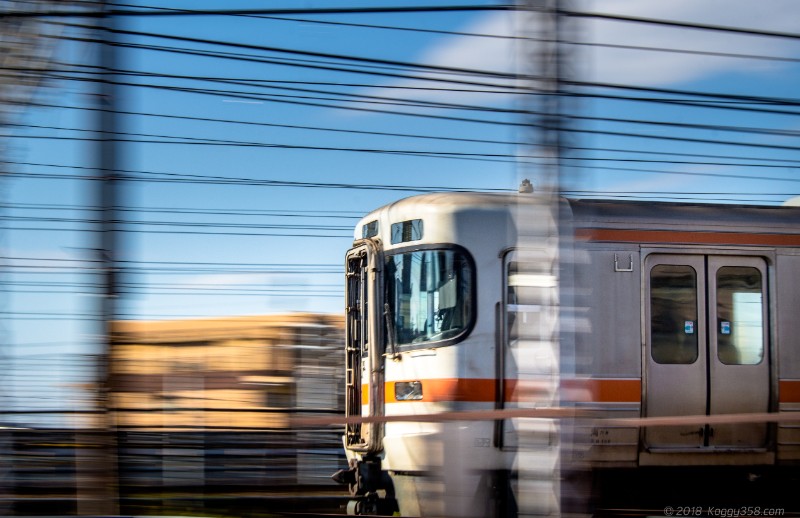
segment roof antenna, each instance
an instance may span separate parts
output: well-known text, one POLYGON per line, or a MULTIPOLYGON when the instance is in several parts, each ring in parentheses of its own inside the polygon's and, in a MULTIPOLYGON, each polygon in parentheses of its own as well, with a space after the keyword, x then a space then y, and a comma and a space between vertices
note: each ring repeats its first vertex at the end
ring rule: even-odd
POLYGON ((521 193, 533 193, 534 189, 532 184, 529 179, 523 179, 519 187, 518 192, 521 193))

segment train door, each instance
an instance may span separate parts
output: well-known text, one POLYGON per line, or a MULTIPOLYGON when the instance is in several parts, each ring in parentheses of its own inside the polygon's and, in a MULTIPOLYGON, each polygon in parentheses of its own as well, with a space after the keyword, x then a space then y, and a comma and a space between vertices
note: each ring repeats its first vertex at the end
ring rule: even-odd
MULTIPOLYGON (((543 251, 512 251, 504 256, 504 283, 503 310, 499 320, 501 327, 501 345, 498 349, 498 408, 536 408, 556 406, 558 379, 558 304, 557 263, 543 251)), ((553 436, 553 424, 549 419, 508 419, 498 424, 497 445, 506 450, 513 450, 522 447, 533 449, 552 446, 553 436)))
MULTIPOLYGON (((759 257, 652 254, 645 259, 646 413, 648 417, 768 412, 770 392, 767 321, 766 262, 759 257)), ((694 425, 648 427, 645 432, 645 444, 652 448, 760 448, 767 443, 767 426, 763 423, 694 425)))
MULTIPOLYGON (((380 284, 380 256, 374 245, 365 240, 361 245, 353 248, 346 254, 346 284, 345 288, 346 306, 345 334, 346 346, 346 369, 345 408, 346 416, 384 416, 383 380, 380 314, 379 304, 380 284)), ((382 449, 383 423, 362 424, 347 424, 345 434, 346 447, 358 452, 375 453, 382 449)))

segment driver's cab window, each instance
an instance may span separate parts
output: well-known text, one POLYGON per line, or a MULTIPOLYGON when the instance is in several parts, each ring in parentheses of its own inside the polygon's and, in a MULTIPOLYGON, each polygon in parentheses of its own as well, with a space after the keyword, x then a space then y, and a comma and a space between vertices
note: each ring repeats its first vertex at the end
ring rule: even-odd
POLYGON ((466 251, 454 248, 416 250, 392 254, 386 257, 384 280, 384 293, 387 342, 402 348, 426 346, 432 343, 453 341, 464 338, 473 325, 475 316, 474 271, 472 260, 466 251))

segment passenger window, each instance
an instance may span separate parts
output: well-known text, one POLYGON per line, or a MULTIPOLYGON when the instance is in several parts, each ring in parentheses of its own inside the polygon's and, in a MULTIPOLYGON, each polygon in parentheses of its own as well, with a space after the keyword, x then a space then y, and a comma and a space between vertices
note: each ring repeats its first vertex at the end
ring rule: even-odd
POLYGON ((507 267, 506 292, 507 330, 508 341, 520 340, 550 340, 554 337, 556 320, 555 305, 555 290, 557 286, 556 277, 539 262, 524 262, 511 261, 507 267))
POLYGON ((764 355, 763 322, 762 277, 759 269, 751 267, 722 267, 717 272, 717 334, 718 356, 722 363, 730 365, 755 365, 761 362, 764 355))
POLYGON ((698 359, 697 274, 693 267, 686 265, 655 265, 650 272, 650 283, 651 353, 654 361, 660 364, 692 364, 698 359))

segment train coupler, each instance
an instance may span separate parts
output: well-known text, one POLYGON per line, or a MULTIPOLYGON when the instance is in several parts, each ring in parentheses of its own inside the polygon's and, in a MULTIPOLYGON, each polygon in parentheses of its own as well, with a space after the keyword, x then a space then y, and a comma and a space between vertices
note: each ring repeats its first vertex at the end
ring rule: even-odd
POLYGON ((361 496, 371 494, 383 489, 388 489, 387 486, 391 486, 391 481, 386 474, 381 471, 381 462, 379 458, 358 460, 354 459, 350 460, 348 469, 343 469, 336 472, 331 477, 335 482, 348 485, 351 496, 361 496))
POLYGON ((337 471, 331 478, 339 484, 348 484, 350 495, 357 498, 348 503, 348 514, 365 515, 392 515, 397 512, 397 503, 394 496, 394 488, 388 473, 381 470, 381 460, 377 458, 366 458, 361 460, 351 459, 348 468, 337 471))

